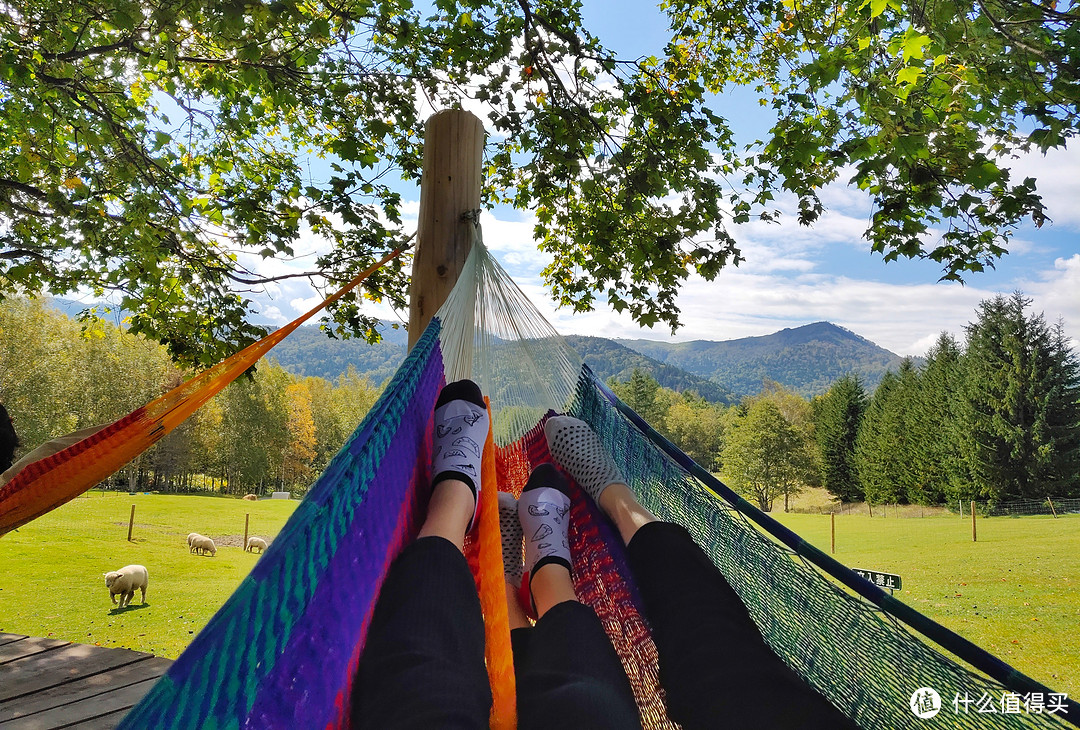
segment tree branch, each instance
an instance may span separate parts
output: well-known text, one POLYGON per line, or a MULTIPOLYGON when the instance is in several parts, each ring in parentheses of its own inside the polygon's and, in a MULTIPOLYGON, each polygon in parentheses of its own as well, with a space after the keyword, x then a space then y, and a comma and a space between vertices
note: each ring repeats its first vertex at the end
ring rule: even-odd
POLYGON ((91 47, 80 50, 73 49, 66 52, 41 53, 42 57, 47 60, 72 61, 91 56, 112 52, 118 50, 126 49, 131 50, 133 45, 133 37, 129 36, 124 39, 113 44, 91 47))

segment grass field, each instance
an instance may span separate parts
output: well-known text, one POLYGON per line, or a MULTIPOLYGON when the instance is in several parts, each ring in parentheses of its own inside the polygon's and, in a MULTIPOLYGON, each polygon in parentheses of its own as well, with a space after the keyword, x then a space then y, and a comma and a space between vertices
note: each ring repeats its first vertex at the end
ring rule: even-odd
POLYGON ((0 538, 0 631, 103 645, 125 647, 175 659, 245 577, 260 557, 241 550, 246 513, 250 515, 250 534, 268 538, 277 534, 299 502, 287 500, 245 501, 231 498, 91 492, 0 538), (132 563, 145 564, 150 575, 145 608, 137 591, 130 608, 119 610, 112 605, 102 574, 132 563), (216 557, 192 555, 188 550, 185 537, 192 531, 212 537, 218 546, 216 557), (131 504, 137 505, 132 542, 126 541, 131 504))
MULTIPOLYGON (((259 557, 240 550, 245 512, 251 515, 251 535, 274 536, 298 503, 272 500, 256 502, 201 496, 129 495, 91 493, 0 539, 0 631, 125 647, 175 658, 252 568, 259 557), (146 564, 151 575, 146 607, 140 606, 138 593, 132 607, 120 612, 112 606, 101 574, 130 563, 146 564), (189 555, 185 537, 192 530, 213 537, 219 546, 216 558, 189 555), (126 541, 130 504, 137 504, 133 542, 126 541)), ((901 574, 905 583, 899 598, 1060 692, 1080 695, 1080 516, 978 519, 978 542, 971 542, 970 520, 955 516, 900 519, 847 514, 837 516, 837 559, 851 566, 901 574)), ((773 513, 777 519, 828 552, 831 520, 825 515, 773 513)))
MULTIPOLYGON (((1080 697, 1080 520, 1080 515, 1067 515, 1057 519, 1047 516, 978 518, 976 542, 972 542, 970 518, 956 516, 898 519, 839 514, 836 519, 836 558, 848 566, 901 574, 904 586, 897 597, 1055 690, 1080 697)), ((827 553, 830 548, 830 517, 822 515, 772 513, 775 518, 827 553)))

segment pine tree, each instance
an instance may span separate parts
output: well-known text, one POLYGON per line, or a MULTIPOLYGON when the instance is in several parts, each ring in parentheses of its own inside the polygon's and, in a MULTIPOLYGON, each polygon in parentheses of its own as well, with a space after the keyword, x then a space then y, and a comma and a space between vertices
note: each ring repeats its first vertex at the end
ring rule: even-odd
POLYGON ((663 430, 666 411, 666 403, 662 403, 659 397, 661 388, 657 380, 647 371, 641 368, 635 368, 632 372, 630 379, 625 382, 618 382, 613 379, 609 380, 609 385, 617 396, 651 425, 659 430, 663 430))
POLYGON ((913 406, 918 380, 911 359, 904 359, 898 373, 887 372, 875 392, 861 422, 856 442, 855 462, 866 500, 872 504, 908 502, 908 496, 916 482, 914 456, 917 447, 913 432, 913 406))
POLYGON ((957 414, 959 390, 962 386, 961 351, 959 344, 950 334, 943 332, 927 355, 927 361, 919 376, 915 401, 913 407, 912 440, 913 446, 912 481, 907 496, 912 503, 934 504, 968 497, 961 459, 961 439, 957 414))
POLYGON ((845 502, 856 501, 863 498, 862 488, 857 475, 854 459, 855 447, 859 424, 866 406, 866 394, 857 375, 851 374, 838 379, 824 396, 814 400, 815 433, 820 456, 822 485, 832 494, 845 502))
POLYGON ((1031 301, 1018 292, 1007 298, 1000 296, 981 302, 977 321, 967 327, 967 347, 964 359, 965 385, 961 406, 965 420, 965 457, 976 493, 993 501, 1024 498, 1042 499, 1075 491, 1080 480, 1077 469, 1080 459, 1080 377, 1076 359, 1061 330, 1048 327, 1042 314, 1027 314, 1031 301))

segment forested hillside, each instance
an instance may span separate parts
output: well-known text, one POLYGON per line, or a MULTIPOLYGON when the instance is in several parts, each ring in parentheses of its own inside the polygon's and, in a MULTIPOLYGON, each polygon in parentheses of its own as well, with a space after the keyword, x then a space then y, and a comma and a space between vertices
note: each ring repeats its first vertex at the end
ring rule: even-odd
MULTIPOLYGON (((406 354, 407 334, 403 328, 395 330, 384 322, 382 342, 372 345, 358 339, 342 340, 330 339, 316 326, 301 327, 275 348, 274 356, 283 368, 297 375, 314 376, 332 380, 336 378, 351 366, 377 384, 383 383, 400 365, 406 354)), ((613 377, 625 381, 636 368, 646 371, 664 387, 677 391, 693 390, 712 403, 733 403, 737 398, 722 385, 694 375, 636 352, 612 340, 597 337, 569 336, 566 340, 589 364, 602 379, 613 377)))
POLYGON ((828 322, 818 322, 764 336, 722 341, 699 340, 681 343, 670 343, 639 339, 618 341, 623 345, 659 361, 721 384, 739 396, 751 395, 761 391, 764 379, 776 381, 803 395, 810 396, 825 392, 833 382, 848 373, 856 373, 869 388, 875 387, 887 370, 897 368, 901 360, 899 356, 848 330, 828 322))
POLYGON ((405 357, 407 349, 407 333, 404 327, 395 330, 388 322, 383 322, 379 328, 383 338, 378 344, 372 345, 361 339, 331 339, 316 325, 302 326, 291 334, 274 349, 273 357, 288 371, 298 375, 313 376, 333 380, 346 372, 350 366, 376 384, 381 384, 395 372, 405 357))
MULTIPOLYGON (((898 368, 902 358, 845 329, 824 321, 763 336, 718 342, 703 340, 681 343, 669 343, 646 340, 618 341, 600 337, 568 336, 567 340, 601 378, 628 379, 636 368, 651 374, 663 387, 678 391, 692 390, 714 403, 734 403, 744 396, 760 392, 766 380, 778 382, 800 394, 810 396, 824 393, 840 377, 854 372, 868 388, 874 388, 887 370, 898 368)), ((398 368, 406 353, 407 334, 403 328, 394 329, 385 321, 381 329, 384 340, 375 346, 358 339, 342 340, 330 339, 316 326, 301 327, 275 349, 275 357, 284 368, 295 374, 335 379, 351 366, 377 384, 383 383, 398 368)))
POLYGON ((622 381, 628 380, 636 369, 647 372, 663 387, 679 392, 694 391, 709 402, 730 404, 737 401, 737 397, 723 385, 697 376, 677 367, 669 365, 635 351, 613 340, 598 337, 580 336, 569 336, 565 339, 583 358, 602 380, 613 378, 622 381))

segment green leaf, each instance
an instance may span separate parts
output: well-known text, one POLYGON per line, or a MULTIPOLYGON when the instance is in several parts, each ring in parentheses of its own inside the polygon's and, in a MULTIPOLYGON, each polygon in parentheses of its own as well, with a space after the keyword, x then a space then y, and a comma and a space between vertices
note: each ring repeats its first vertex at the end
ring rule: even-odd
POLYGON ((897 80, 898 84, 916 84, 921 76, 925 73, 924 69, 913 66, 909 66, 900 70, 897 75, 897 80))

